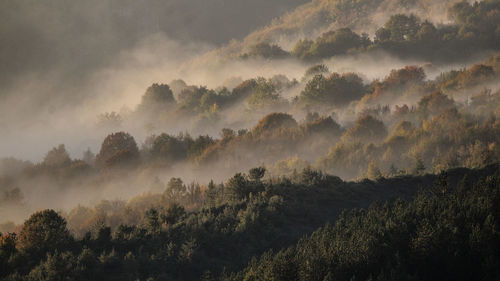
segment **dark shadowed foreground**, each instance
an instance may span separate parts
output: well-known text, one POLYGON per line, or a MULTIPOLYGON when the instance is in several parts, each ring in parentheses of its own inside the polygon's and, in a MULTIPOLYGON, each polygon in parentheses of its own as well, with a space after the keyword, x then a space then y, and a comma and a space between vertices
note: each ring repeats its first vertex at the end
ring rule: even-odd
POLYGON ((293 177, 286 177, 274 180, 262 180, 265 170, 260 168, 251 169, 248 174, 236 174, 223 185, 210 185, 204 205, 198 212, 187 213, 180 205, 173 204, 146 211, 144 225, 121 225, 114 231, 102 225, 81 237, 73 237, 67 229, 65 219, 52 210, 36 212, 23 225, 17 234, 2 234, 0 242, 0 256, 1 276, 5 280, 201 280, 368 280, 375 277, 381 280, 469 280, 473 279, 492 280, 499 277, 500 271, 498 210, 500 197, 499 165, 493 165, 478 170, 456 169, 436 175, 408 176, 355 183, 342 181, 338 178, 307 169, 293 177), (299 240, 319 227, 314 233, 299 240))

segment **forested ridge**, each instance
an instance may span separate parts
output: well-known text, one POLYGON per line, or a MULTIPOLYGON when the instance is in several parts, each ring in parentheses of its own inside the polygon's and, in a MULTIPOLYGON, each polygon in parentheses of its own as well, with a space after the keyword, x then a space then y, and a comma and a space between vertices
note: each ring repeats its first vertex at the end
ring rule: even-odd
MULTIPOLYGON (((14 58, 25 51, 37 58, 54 42, 53 56, 74 57, 76 63, 68 68, 33 59, 33 65, 16 60, 6 80, 18 87, 0 86, 0 149, 0 280, 320 280, 500 280, 500 86, 500 0, 469 1, 385 0, 313 0, 265 24, 247 15, 233 28, 240 30, 245 21, 262 26, 240 41, 236 39, 217 49, 197 45, 198 41, 171 41, 161 34, 166 28, 182 38, 185 31, 167 23, 185 20, 168 16, 165 11, 189 11, 200 16, 183 13, 194 32, 188 36, 209 35, 234 27, 218 27, 225 17, 220 15, 210 26, 210 17, 231 12, 230 19, 242 12, 233 7, 261 7, 265 1, 253 3, 214 1, 217 5, 200 12, 204 4, 163 3, 147 0, 141 8, 132 3, 102 2, 103 7, 117 7, 97 14, 97 1, 82 6, 53 0, 51 6, 6 2, 12 13, 2 11, 6 22, 23 26, 19 38, 32 34, 31 45, 16 40, 0 50, 0 57, 14 58), (36 10, 51 28, 42 32, 23 21, 33 18, 36 10), (27 138, 32 146, 8 154, 2 153, 15 142, 24 143, 27 138), (112 33, 106 48, 90 51, 102 35, 112 33), (112 47, 122 39, 135 45, 112 47), (195 27, 201 23, 212 28, 209 33, 195 27), (35 149, 41 158, 23 157, 35 149), (8 117, 11 111, 23 111, 23 115, 8 117), (88 72, 86 78, 66 78, 88 72), (67 12, 53 10, 63 4, 67 12), (19 23, 12 11, 20 13, 19 23)), ((290 3, 275 2, 260 16, 267 19, 290 3)), ((230 33, 211 38, 218 43, 230 33)), ((14 33, 6 24, 0 32, 14 33)))
POLYGON ((280 46, 260 43, 252 47, 249 53, 243 55, 243 57, 260 56, 267 58, 282 58, 288 56, 293 56, 305 60, 317 60, 342 55, 381 50, 404 58, 422 58, 433 62, 446 61, 456 61, 460 58, 464 59, 470 57, 478 52, 497 49, 499 37, 498 30, 499 19, 496 11, 500 6, 496 1, 480 1, 472 5, 464 2, 456 3, 448 7, 447 13, 451 23, 445 25, 432 23, 428 20, 423 20, 413 14, 394 14, 382 25, 378 27, 372 40, 367 33, 358 34, 347 27, 327 31, 316 38, 299 40, 294 46, 290 53, 280 50, 280 46))
POLYGON ((366 210, 357 210, 343 214, 334 225, 327 225, 308 236, 301 239, 296 245, 280 251, 275 254, 271 251, 252 261, 242 272, 233 275, 227 280, 434 280, 438 279, 453 280, 495 280, 499 278, 498 264, 499 260, 498 255, 499 240, 498 233, 498 193, 499 181, 498 173, 494 176, 488 176, 472 184, 465 176, 459 186, 453 187, 446 182, 446 176, 442 174, 431 188, 421 192, 411 201, 398 200, 391 203, 376 204, 366 210))
POLYGON ((345 182, 336 177, 311 170, 305 170, 295 176, 262 181, 265 171, 261 168, 251 169, 248 174, 236 174, 223 185, 210 185, 204 196, 205 202, 199 211, 187 212, 176 202, 164 207, 148 209, 144 214, 144 221, 137 225, 122 224, 114 230, 102 225, 81 236, 73 236, 68 229, 66 220, 53 210, 36 211, 23 225, 17 234, 1 234, 2 279, 9 280, 185 280, 235 279, 256 280, 323 280, 328 277, 340 280, 365 280, 371 278, 386 280, 448 278, 452 280, 467 280, 471 277, 483 276, 487 279, 498 277, 498 224, 496 217, 498 210, 498 165, 491 165, 479 170, 455 169, 436 175, 408 176, 359 182, 345 182), (309 236, 296 240, 324 224, 328 224, 309 236), (298 246, 278 251, 296 242, 298 246), (233 273, 242 269, 250 261, 249 265, 240 273, 233 273), (278 250, 275 256, 268 249, 278 250), (459 263, 460 272, 453 271, 459 263), (262 255, 261 259, 249 259, 262 255), (382 203, 386 199, 393 203, 382 203))
POLYGON ((214 53, 221 56, 241 56, 245 57, 258 55, 268 58, 282 58, 288 56, 294 56, 301 59, 317 59, 361 51, 382 50, 404 57, 417 57, 439 61, 463 60, 481 50, 496 49, 494 41, 498 40, 497 28, 498 20, 495 10, 499 7, 497 1, 438 1, 333 1, 325 0, 308 3, 274 21, 268 26, 249 34, 243 41, 234 41, 214 53))

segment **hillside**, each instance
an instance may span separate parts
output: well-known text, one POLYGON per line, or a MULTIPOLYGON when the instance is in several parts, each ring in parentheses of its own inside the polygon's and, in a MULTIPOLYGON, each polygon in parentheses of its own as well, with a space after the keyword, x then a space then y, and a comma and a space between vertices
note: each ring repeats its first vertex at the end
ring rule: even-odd
POLYGON ((407 202, 401 200, 383 204, 375 204, 367 210, 356 210, 344 213, 334 225, 327 225, 301 240, 293 246, 275 253, 271 251, 250 262, 245 270, 226 280, 396 280, 470 280, 474 279, 495 280, 500 276, 498 265, 498 254, 496 250, 499 246, 498 221, 495 219, 500 198, 499 189, 499 173, 473 183, 465 178, 458 188, 448 184, 445 180, 441 179, 429 190, 420 193, 414 200, 407 202))
MULTIPOLYGON (((73 280, 206 280, 220 279, 250 263, 243 273, 232 278, 238 280, 279 280, 322 280, 332 264, 337 267, 329 272, 341 280, 349 280, 354 275, 362 277, 371 274, 389 274, 394 267, 399 275, 415 275, 419 277, 452 276, 426 267, 425 259, 419 259, 415 269, 406 269, 383 261, 400 261, 403 267, 409 259, 427 256, 437 252, 440 245, 451 246, 470 237, 471 248, 466 244, 459 244, 462 251, 474 251, 474 256, 489 262, 468 264, 467 268, 475 270, 486 269, 481 272, 470 271, 471 276, 498 274, 498 252, 489 251, 484 242, 498 243, 498 224, 493 216, 499 200, 498 165, 492 165, 478 170, 456 169, 437 175, 383 179, 376 181, 344 182, 337 178, 306 169, 295 177, 261 181, 263 174, 258 168, 250 170, 248 175, 239 173, 230 178, 226 184, 215 186, 213 182, 206 193, 207 201, 199 211, 186 213, 183 207, 176 204, 139 211, 143 222, 133 225, 122 224, 114 229, 96 223, 94 230, 76 238, 68 231, 65 219, 52 210, 37 211, 22 225, 17 236, 10 234, 0 234, 0 251, 1 278, 8 280, 34 279, 39 280, 48 275, 51 281, 66 278, 73 280), (296 249, 310 251, 311 255, 303 256, 294 252, 295 248, 279 253, 275 259, 270 252, 257 261, 251 258, 270 249, 279 250, 295 243, 301 237, 328 222, 335 222, 341 216, 334 229, 327 227, 300 241, 296 249), (403 248, 398 242, 405 243, 406 235, 414 235, 413 224, 417 229, 414 251, 397 254, 392 252, 403 248), (341 214, 342 210, 365 208, 372 203, 401 198, 390 205, 374 205, 369 211, 355 210, 348 215, 341 214), (330 252, 324 248, 307 247, 311 243, 319 243, 336 251, 330 252), (310 260, 315 270, 302 263, 301 259, 310 260), (324 261, 334 254, 339 261, 324 261), (284 253, 297 257, 293 259, 283 258, 284 253), (341 261, 352 261, 352 268, 341 261), (343 250, 339 240, 349 247, 343 250), (359 269, 364 263, 371 265, 367 268, 359 269), (411 201, 419 194, 413 203, 406 203, 404 199, 411 201), (352 233, 352 238, 342 238, 352 233), (459 205, 453 203, 463 199, 459 205), (456 224, 459 230, 452 230, 456 224), (384 267, 376 267, 380 262, 384 267)), ((125 220, 136 215, 137 210, 130 206, 119 211, 109 202, 86 212, 88 217, 107 209, 110 220, 125 220)), ((439 252, 441 256, 432 256, 437 261, 445 263, 450 257, 464 263, 468 258, 449 252, 439 252)), ((68 217, 70 225, 84 215, 85 210, 80 207, 68 217)), ((469 275, 454 275, 458 281, 469 275)))
POLYGON ((228 281, 249 280, 354 281, 500 280, 500 26, 500 0, 469 1, 447 0, 272 0, 141 0, 7 0, 0 2, 0 154, 0 281, 166 281, 177 280, 228 281))
POLYGON ((367 0, 356 1, 352 0, 315 0, 298 7, 294 10, 279 17, 266 26, 250 33, 242 41, 234 41, 215 52, 224 56, 232 56, 241 54, 241 50, 246 51, 252 46, 262 42, 276 43, 286 49, 291 49, 298 39, 307 38, 312 39, 326 31, 347 27, 359 32, 365 32, 372 36, 378 27, 382 25, 390 16, 398 13, 407 14, 413 13, 423 19, 436 23, 445 23, 449 22, 446 11, 450 5, 460 1, 456 0, 437 1, 419 0, 408 1, 404 0, 377 0, 373 1, 367 0))

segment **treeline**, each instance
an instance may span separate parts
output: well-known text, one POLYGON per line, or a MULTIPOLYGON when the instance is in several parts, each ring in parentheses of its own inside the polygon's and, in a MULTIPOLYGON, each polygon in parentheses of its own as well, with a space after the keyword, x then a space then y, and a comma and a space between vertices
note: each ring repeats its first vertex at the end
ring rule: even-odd
POLYGON ((276 111, 287 111, 289 107, 289 101, 281 94, 298 86, 298 81, 289 79, 284 75, 276 75, 270 78, 258 77, 253 79, 243 80, 235 78, 224 85, 215 89, 210 89, 204 86, 187 85, 183 80, 174 80, 167 84, 154 84, 147 88, 142 97, 139 105, 134 109, 127 112, 108 112, 98 115, 97 128, 109 131, 123 127, 138 126, 144 131, 150 132, 165 128, 171 131, 188 131, 204 134, 227 127, 246 126, 260 115, 276 111), (231 121, 229 115, 234 116, 231 121))
POLYGON ((201 135, 194 137, 187 133, 173 134, 164 133, 151 135, 142 143, 138 144, 132 135, 122 131, 110 134, 104 139, 96 155, 88 149, 81 158, 71 159, 64 145, 53 148, 39 164, 13 159, 1 160, 2 203, 22 202, 23 194, 31 189, 30 185, 40 180, 52 180, 50 184, 65 189, 71 186, 98 185, 121 178, 112 175, 132 170, 144 176, 141 180, 146 185, 151 185, 156 175, 179 165, 202 172, 218 167, 225 172, 219 178, 262 164, 274 175, 291 174, 304 168, 311 167, 348 179, 367 177, 373 179, 383 176, 436 172, 455 167, 477 168, 500 160, 499 123, 497 115, 500 110, 500 93, 491 91, 500 72, 499 54, 488 60, 465 69, 449 71, 432 80, 426 80, 423 67, 411 66, 392 71, 385 79, 366 84, 355 74, 330 73, 326 66, 318 65, 308 70, 304 76, 305 86, 297 97, 288 102, 276 90, 278 83, 272 79, 260 78, 246 81, 224 95, 202 87, 185 86, 183 90, 163 84, 155 84, 148 88, 136 112, 143 112, 156 120, 165 117, 165 127, 174 119, 170 118, 181 110, 187 115, 205 114, 207 109, 201 109, 199 104, 205 104, 210 112, 224 117, 224 111, 217 111, 245 97, 262 108, 266 107, 271 111, 280 99, 286 112, 268 114, 249 129, 221 129, 219 137, 201 135), (188 99, 191 103, 177 102, 172 89, 185 98, 193 93, 204 92, 188 99), (298 121, 295 116, 305 116, 298 121), (204 102, 213 97, 213 102, 204 102))
MULTIPOLYGON (((293 11, 276 18, 266 26, 251 33, 241 41, 233 40, 228 45, 219 49, 214 53, 218 56, 212 59, 217 59, 230 57, 235 58, 241 56, 242 50, 244 54, 251 52, 253 46, 263 42, 293 42, 306 35, 311 39, 321 33, 346 27, 358 31, 362 31, 373 34, 379 26, 381 17, 386 18, 388 14, 406 14, 413 13, 423 19, 431 19, 437 22, 447 22, 446 9, 460 0, 431 1, 427 0, 408 1, 390 0, 344 0, 340 1, 321 0, 311 1, 298 7, 293 11)), ((204 57, 210 59, 210 55, 204 57)))
POLYGON ((416 15, 397 14, 392 16, 383 26, 376 30, 373 40, 365 33, 359 34, 346 27, 326 32, 314 40, 308 39, 299 40, 289 53, 275 44, 262 42, 255 45, 246 53, 241 58, 256 57, 262 57, 268 59, 276 59, 292 57, 308 61, 316 61, 336 56, 370 51, 381 50, 400 57, 422 59, 437 62, 455 62, 460 58, 464 59, 485 51, 497 50, 500 42, 500 1, 491 0, 471 3, 465 2, 455 3, 448 8, 447 14, 454 24, 444 24, 436 25, 426 20, 422 21, 416 15))
MULTIPOLYGON (((335 279, 346 280, 352 277, 352 272, 357 272, 356 277, 364 280, 369 276, 414 276, 417 280, 442 276, 471 277, 496 276, 498 253, 494 251, 498 225, 494 216, 498 201, 498 164, 479 170, 455 169, 437 176, 401 177, 359 182, 343 182, 338 178, 307 169, 294 176, 264 180, 265 168, 252 168, 248 174, 236 174, 223 185, 211 184, 204 194, 204 206, 197 212, 188 212, 177 204, 162 205, 142 212, 143 220, 137 224, 122 224, 113 230, 104 222, 82 236, 74 237, 68 229, 66 220, 52 209, 37 212, 26 220, 17 233, 3 233, 0 237, 0 277, 5 280, 202 280, 250 278, 288 280, 300 279, 311 280, 308 276, 320 276, 329 270, 335 279), (300 241, 297 248, 306 247, 310 253, 295 257, 294 247, 285 251, 275 258, 269 253, 251 263, 241 274, 229 274, 241 270, 253 258, 271 249, 278 251, 293 244, 301 237, 328 222, 333 223, 344 209, 364 208, 376 201, 400 198, 412 198, 421 188, 426 186, 413 203, 404 203, 401 199, 394 204, 378 205, 367 211, 355 211, 349 215, 343 214, 334 227, 327 227, 300 241), (441 275, 452 269, 454 262, 464 263, 462 270, 468 274, 441 275), (435 270, 440 264, 450 264, 443 272, 435 270), (341 260, 333 258, 343 249, 341 260), (318 243, 318 247, 307 247, 314 241, 318 243), (309 261, 301 263, 300 256, 309 261), (485 260, 484 264, 472 261, 485 260), (456 255, 456 250, 466 255, 456 255)), ((120 216, 126 216, 130 210, 125 210, 120 216)))
POLYGON ((412 201, 397 200, 391 203, 375 204, 367 210, 361 209, 343 213, 334 225, 327 225, 301 240, 295 245, 277 252, 269 251, 257 259, 252 259, 244 270, 225 279, 228 280, 440 280, 495 280, 499 278, 500 255, 497 249, 500 245, 498 210, 500 202, 500 178, 498 173, 473 183, 465 176, 458 187, 452 187, 447 183, 445 174, 440 175, 436 183, 429 189, 423 191, 412 201))

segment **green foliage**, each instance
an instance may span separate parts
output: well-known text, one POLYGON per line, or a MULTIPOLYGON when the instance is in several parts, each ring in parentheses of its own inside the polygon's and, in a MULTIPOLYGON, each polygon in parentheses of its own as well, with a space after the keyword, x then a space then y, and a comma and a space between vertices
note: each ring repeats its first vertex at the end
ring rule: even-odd
POLYGON ((107 136, 102 143, 100 151, 96 157, 96 161, 97 165, 101 165, 108 164, 104 167, 113 167, 117 165, 133 163, 138 160, 139 154, 138 148, 136 143, 133 137, 129 134, 125 132, 116 132, 118 133, 113 133, 107 136))
POLYGON ((352 101, 360 99, 365 93, 365 89, 361 78, 357 75, 353 73, 345 73, 341 75, 334 73, 326 78, 322 75, 315 75, 312 79, 308 81, 304 89, 299 96, 299 101, 306 105, 343 107, 352 101))
POLYGON ((302 80, 302 81, 306 81, 311 78, 317 75, 323 75, 327 76, 328 72, 329 74, 330 72, 327 66, 323 64, 319 64, 311 66, 307 69, 302 80))
POLYGON ((249 178, 254 181, 259 181, 264 177, 266 170, 264 167, 257 167, 249 170, 249 178))
POLYGON ((147 89, 145 93, 142 98, 142 104, 146 105, 150 105, 158 103, 170 103, 175 102, 175 100, 173 96, 173 94, 169 86, 170 85, 162 84, 157 84, 155 83, 147 89))
POLYGON ((382 41, 388 41, 399 42, 407 40, 414 40, 420 28, 420 23, 418 18, 414 15, 409 16, 401 14, 397 14, 390 17, 390 18, 385 24, 382 31, 377 29, 377 34, 381 34, 381 38, 377 36, 376 40, 382 41))
POLYGON ((202 86, 198 87, 194 86, 190 86, 183 89, 179 95, 178 99, 180 104, 181 108, 187 111, 193 110, 195 111, 199 111, 201 106, 201 99, 209 90, 205 87, 202 86))
POLYGON ((182 136, 176 137, 164 133, 154 138, 153 144, 150 152, 153 157, 156 158, 162 159, 168 162, 174 162, 185 158, 187 154, 188 148, 188 142, 191 142, 190 138, 182 136))
POLYGON ((71 237, 66 227, 66 220, 63 218, 53 210, 45 210, 34 213, 24 224, 18 236, 18 247, 20 251, 31 254, 35 254, 35 255, 49 251, 53 251, 57 249, 63 249, 67 244, 71 242, 71 237))
POLYGON ((185 215, 185 208, 180 205, 176 203, 172 203, 167 206, 167 207, 164 214, 162 216, 162 220, 169 225, 173 225, 183 218, 185 215))
POLYGON ((342 137, 344 141, 349 141, 353 142, 357 141, 366 142, 378 142, 384 139, 387 135, 387 130, 383 122, 375 118, 370 115, 366 115, 357 119, 354 125, 345 132, 342 137))
POLYGON ((156 235, 160 232, 161 228, 161 226, 159 214, 157 210, 153 208, 152 208, 145 213, 146 219, 146 228, 148 231, 154 235, 156 235))
POLYGON ((422 97, 418 104, 418 110, 425 116, 432 115, 436 115, 443 112, 447 111, 447 110, 455 108, 455 104, 454 101, 445 95, 439 92, 435 92, 435 93, 422 97))
POLYGON ((291 115, 284 113, 271 113, 260 120, 259 123, 251 130, 255 134, 260 134, 268 132, 273 132, 271 131, 275 130, 298 127, 298 125, 295 119, 291 115))
POLYGON ((280 59, 288 57, 288 53, 285 51, 279 46, 275 44, 271 44, 263 42, 257 44, 252 47, 248 53, 248 54, 244 55, 244 57, 261 57, 267 59, 280 59))
POLYGON ((292 54, 296 57, 300 59, 306 60, 311 58, 310 50, 314 43, 314 41, 306 39, 300 39, 295 45, 292 50, 292 54))
POLYGON ((305 130, 307 133, 312 135, 317 134, 327 134, 330 136, 340 136, 342 132, 342 129, 340 125, 336 122, 329 116, 327 117, 320 117, 307 123, 305 126, 305 130))
POLYGON ((248 183, 244 175, 240 173, 236 173, 233 177, 229 179, 226 185, 227 192, 229 198, 236 200, 242 199, 248 196, 251 191, 249 187, 248 183))
POLYGON ((0 278, 5 277, 5 274, 13 269, 11 263, 15 258, 17 254, 16 244, 17 240, 17 236, 14 234, 10 234, 6 233, 4 234, 0 233, 0 278))
POLYGON ((27 280, 55 280, 59 281, 70 280, 75 280, 76 276, 75 268, 76 266, 75 257, 69 252, 60 253, 56 251, 54 254, 47 254, 47 259, 43 261, 36 267, 32 269, 27 277, 27 280))
MULTIPOLYGON (((409 203, 399 200, 389 204, 377 204, 366 210, 356 210, 343 214, 333 226, 327 225, 301 240, 296 245, 273 254, 271 251, 263 255, 257 260, 252 260, 245 269, 226 280, 371 280, 375 277, 379 280, 429 280, 446 279, 450 280, 493 279, 500 274, 498 264, 500 260, 496 248, 500 246, 498 229, 500 225, 495 218, 500 198, 499 177, 495 176, 484 179, 473 185, 469 184, 445 193, 422 193, 409 203)), ((438 186, 448 185, 445 177, 439 175, 438 186)))
POLYGON ((173 93, 169 86, 165 84, 159 84, 155 83, 148 87, 142 98, 138 108, 139 111, 145 114, 152 115, 159 114, 160 112, 168 109, 176 103, 174 98, 173 93))
MULTIPOLYGON (((298 41, 291 52, 295 57, 305 60, 318 60, 335 56, 377 50, 381 50, 402 57, 410 57, 435 61, 453 61, 473 56, 476 53, 491 49, 498 50, 500 17, 498 12, 500 8, 498 1, 482 1, 475 4, 448 1, 441 3, 444 7, 448 6, 448 14, 453 23, 445 25, 436 26, 428 21, 421 21, 415 14, 396 14, 391 16, 384 25, 376 30, 373 42, 366 34, 359 35, 348 28, 339 28, 324 33, 314 40, 302 39, 298 41)), ((312 2, 307 9, 299 9, 293 14, 299 14, 308 11, 314 14, 320 19, 324 18, 324 25, 330 24, 332 20, 338 24, 332 26, 355 26, 346 22, 355 22, 368 20, 362 14, 369 18, 368 22, 376 14, 370 8, 386 8, 390 5, 397 6, 406 6, 408 1, 400 1, 396 3, 384 3, 393 1, 373 1, 369 3, 362 1, 351 3, 353 1, 335 1, 331 3, 325 1, 312 2)), ((412 1, 413 10, 417 10, 431 4, 424 1, 412 1)), ((287 19, 300 22, 305 19, 294 18, 290 14, 287 19)), ((294 22, 292 30, 302 25, 294 22)), ((312 15, 302 16, 306 19, 313 19, 312 15)), ((282 33, 289 33, 290 29, 283 29, 282 33)), ((405 7, 403 9, 409 12, 411 8, 405 7)), ((262 35, 262 37, 268 37, 271 33, 262 35)), ((442 10, 443 6, 435 9, 442 10)), ((292 25, 292 21, 287 23, 292 25)))
MULTIPOLYGON (((328 280, 332 278, 348 279, 364 280, 370 276, 391 276, 399 281, 411 275, 419 280, 452 277, 457 280, 486 276, 496 276, 498 253, 494 250, 498 241, 498 227, 492 214, 498 204, 498 176, 493 176, 499 165, 495 165, 479 170, 450 170, 446 174, 380 179, 376 181, 344 182, 338 178, 308 168, 288 178, 254 181, 238 173, 224 185, 209 184, 214 204, 208 204, 197 211, 187 213, 181 205, 174 203, 143 210, 144 221, 135 225, 121 225, 113 230, 105 226, 100 227, 96 236, 89 235, 73 240, 65 228, 65 222, 53 211, 45 211, 32 216, 24 225, 51 225, 33 234, 45 233, 47 239, 36 243, 40 252, 36 255, 17 250, 26 241, 9 234, 0 236, 1 278, 8 280, 44 279, 57 280, 160 280, 169 279, 198 280, 202 277, 215 280, 241 279, 245 276, 259 280, 273 278, 289 280, 328 280), (400 200, 390 204, 378 204, 367 210, 358 210, 378 201, 400 197, 410 199, 424 186, 424 191, 410 204, 400 200), (453 274, 454 265, 466 262, 464 272, 453 274), (334 226, 327 226, 300 240, 328 221, 337 221, 334 226), (355 211, 340 215, 345 208, 355 211), (460 180, 465 174, 468 180, 460 180), (482 261, 475 264, 471 259, 482 261)), ((126 217, 135 211, 129 207, 114 216, 126 217)), ((20 236, 27 232, 23 229, 20 236)))
MULTIPOLYGON (((39 165, 2 160, 0 170, 0 204, 22 204, 29 189, 16 187, 28 179, 30 185, 42 179, 55 179, 54 188, 65 188, 76 182, 94 183, 100 187, 112 182, 100 172, 123 168, 127 172, 137 170, 142 184, 164 194, 146 193, 125 201, 104 201, 93 207, 77 207, 66 215, 76 239, 71 236, 62 217, 51 210, 34 213, 16 234, 0 234, 0 278, 8 280, 198 280, 239 279, 262 280, 495 280, 499 277, 498 236, 498 177, 491 172, 498 166, 486 166, 500 160, 499 125, 500 94, 483 87, 497 80, 500 69, 500 55, 466 69, 450 71, 428 80, 423 69, 432 69, 432 64, 395 69, 385 78, 365 85, 360 75, 331 73, 325 65, 317 64, 308 69, 301 84, 282 75, 246 80, 231 90, 238 78, 217 90, 173 80, 172 86, 156 83, 147 89, 137 110, 129 114, 106 113, 100 116, 102 125, 118 126, 124 121, 146 122, 147 130, 162 128, 183 131, 194 128, 206 133, 221 132, 220 137, 160 134, 149 137, 140 150, 131 134, 120 132, 107 135, 96 158, 88 149, 83 160, 71 160, 63 144, 51 150, 39 165), (160 179, 165 170, 178 163, 219 176, 253 165, 263 165, 232 176, 226 183, 202 185, 184 182, 174 176, 165 186, 160 179), (398 198, 410 199, 420 187, 425 190, 409 204, 399 200, 377 205, 368 210, 358 210, 376 201, 398 198), (457 189, 458 176, 463 174, 483 179, 474 187, 465 179, 457 189), (299 238, 329 221, 335 223, 297 242, 299 238), (478 170, 456 169, 437 176, 430 174, 461 166, 478 170), (232 120, 241 108, 239 103, 249 105, 240 118, 232 120), (360 181, 345 182, 325 172, 360 181), (289 100, 284 97, 301 91, 300 95, 289 100), (250 131, 248 125, 264 115, 250 131), (339 215, 343 209, 356 209, 348 214, 339 215), (300 125, 293 116, 301 118, 307 113, 300 125), (334 120, 341 120, 344 128, 334 120)), ((311 62, 341 55, 381 50, 408 59, 437 62, 452 61, 457 63, 483 51, 499 49, 500 1, 492 0, 473 3, 459 2, 448 10, 455 23, 435 25, 411 15, 395 14, 376 32, 374 41, 347 28, 330 30, 314 40, 300 39, 290 54, 272 43, 253 44, 245 57, 282 58, 292 55, 311 62)), ((348 26, 352 15, 360 17, 384 1, 318 1, 311 2, 309 7, 320 6, 311 18, 348 26), (346 11, 343 15, 324 11, 346 11)), ((394 5, 425 6, 428 1, 389 1, 394 5)), ((17 230, 14 224, 1 227, 11 231, 17 230)))
POLYGON ((279 92, 279 88, 270 80, 260 77, 256 80, 257 84, 255 89, 253 93, 248 97, 247 102, 251 110, 267 110, 271 108, 275 109, 286 105, 286 101, 280 96, 279 92))
POLYGON ((350 50, 355 50, 367 46, 367 44, 372 43, 366 37, 362 37, 357 34, 348 28, 342 28, 337 30, 324 33, 312 43, 307 50, 304 45, 309 43, 306 41, 300 41, 294 48, 294 54, 301 58, 313 58, 317 59, 326 58, 346 53, 350 50))
POLYGON ((183 181, 179 178, 171 178, 168 183, 164 195, 168 198, 173 199, 178 198, 183 195, 186 191, 186 187, 183 183, 183 181))

